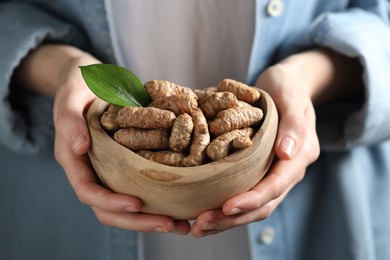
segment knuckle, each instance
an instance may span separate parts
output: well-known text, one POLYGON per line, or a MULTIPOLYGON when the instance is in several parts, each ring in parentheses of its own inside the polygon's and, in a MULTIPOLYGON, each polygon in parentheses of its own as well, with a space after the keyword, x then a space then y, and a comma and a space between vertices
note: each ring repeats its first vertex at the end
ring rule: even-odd
POLYGON ((76 190, 76 195, 78 199, 82 204, 89 205, 87 197, 82 193, 81 192, 77 192, 78 190, 78 188, 76 187, 74 187, 75 192, 76 190))
POLYGON ((304 179, 305 175, 305 171, 303 171, 297 175, 296 178, 296 183, 300 182, 304 179))
POLYGON ((306 120, 302 117, 296 114, 290 114, 285 117, 284 122, 292 128, 297 135, 301 137, 305 135, 307 127, 306 120))
POLYGON ((267 204, 268 205, 264 205, 261 209, 258 216, 258 220, 264 220, 266 219, 272 214, 273 210, 271 206, 267 204))
POLYGON ((94 210, 95 214, 96 217, 100 224, 101 222, 101 224, 109 227, 113 226, 110 220, 112 219, 108 217, 107 218, 106 214, 103 214, 105 213, 98 210, 94 210))
POLYGON ((272 185, 269 190, 272 199, 275 199, 279 197, 283 194, 285 190, 288 185, 288 179, 279 175, 275 175, 275 179, 276 178, 273 182, 272 185))
POLYGON ((65 113, 64 113, 63 109, 62 109, 57 106, 55 106, 55 108, 53 110, 53 117, 54 125, 56 126, 60 125, 63 118, 64 118, 64 114, 67 114, 65 113))
POLYGON ((78 197, 79 201, 83 204, 88 205, 87 200, 84 196, 80 196, 80 194, 78 197))
POLYGON ((66 156, 63 150, 62 145, 59 144, 60 141, 57 139, 60 137, 56 136, 55 140, 54 149, 54 157, 57 162, 62 166, 64 166, 64 162, 66 161, 65 155, 66 156))
POLYGON ((321 149, 317 148, 312 152, 312 155, 311 162, 313 162, 317 160, 319 158, 320 154, 320 150, 321 149))
POLYGON ((72 120, 72 115, 69 113, 63 110, 62 110, 58 112, 56 117, 55 118, 54 123, 57 128, 61 129, 61 125, 62 126, 66 124, 72 120))
POLYGON ((320 154, 320 147, 318 138, 313 138, 311 142, 307 142, 306 148, 305 148, 307 159, 307 164, 310 164, 314 162, 319 158, 320 154))
POLYGON ((61 165, 62 165, 63 159, 62 153, 59 151, 57 147, 55 147, 54 152, 54 157, 57 162, 61 165))

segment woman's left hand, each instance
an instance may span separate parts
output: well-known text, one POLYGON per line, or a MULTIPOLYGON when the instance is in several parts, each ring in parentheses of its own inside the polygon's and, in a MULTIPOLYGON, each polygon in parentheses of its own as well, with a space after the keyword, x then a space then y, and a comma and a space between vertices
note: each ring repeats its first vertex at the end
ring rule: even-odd
POLYGON ((277 157, 275 161, 264 178, 248 192, 243 193, 228 200, 224 203, 222 209, 207 211, 199 215, 192 227, 191 233, 195 237, 200 237, 221 232, 227 229, 267 218, 283 200, 291 189, 304 178, 306 168, 318 158, 320 150, 315 124, 315 114, 311 98, 312 94, 308 87, 309 82, 301 78, 292 63, 286 62, 269 68, 261 74, 257 81, 256 86, 268 92, 273 99, 278 109, 280 121, 274 149, 277 157))
POLYGON ((227 229, 267 218, 283 200, 291 189, 304 178, 307 167, 319 158, 320 150, 319 142, 316 131, 316 117, 314 109, 314 105, 345 98, 350 98, 363 93, 362 66, 357 58, 349 58, 327 49, 320 48, 306 51, 289 57, 280 63, 270 67, 261 74, 256 82, 256 86, 264 90, 270 94, 274 101, 278 110, 280 119, 278 131, 274 149, 277 157, 265 177, 254 187, 249 191, 231 198, 223 204, 222 209, 207 211, 200 214, 193 225, 191 230, 192 236, 199 237, 220 232, 227 229))

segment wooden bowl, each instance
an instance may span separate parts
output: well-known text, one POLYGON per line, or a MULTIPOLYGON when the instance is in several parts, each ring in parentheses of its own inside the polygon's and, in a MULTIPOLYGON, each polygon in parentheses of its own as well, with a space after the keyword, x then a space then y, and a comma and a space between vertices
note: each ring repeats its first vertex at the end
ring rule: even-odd
POLYGON ((253 138, 253 146, 236 152, 222 160, 195 167, 172 167, 153 162, 142 157, 113 140, 100 125, 100 118, 108 104, 100 99, 96 99, 89 109, 87 117, 92 143, 89 153, 90 159, 97 174, 103 183, 114 192, 131 195, 140 198, 144 204, 142 212, 154 214, 168 215, 176 219, 194 219, 201 213, 207 210, 220 208, 225 201, 233 196, 249 190, 263 178, 271 164, 274 157, 274 143, 277 131, 278 121, 278 115, 274 102, 266 92, 260 90, 262 94, 257 106, 263 109, 264 115, 261 126, 253 138))

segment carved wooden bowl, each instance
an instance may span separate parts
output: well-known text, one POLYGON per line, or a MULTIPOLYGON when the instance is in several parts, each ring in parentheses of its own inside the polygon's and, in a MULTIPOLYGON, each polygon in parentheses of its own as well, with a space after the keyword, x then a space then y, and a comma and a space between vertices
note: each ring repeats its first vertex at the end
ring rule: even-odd
POLYGON ((142 157, 113 140, 100 125, 100 118, 108 104, 100 99, 96 99, 89 109, 87 116, 92 143, 89 153, 90 159, 97 174, 103 183, 114 192, 131 195, 140 198, 144 204, 142 212, 154 214, 168 215, 176 219, 194 219, 201 213, 207 210, 220 208, 225 201, 233 196, 249 190, 263 178, 270 166, 274 157, 274 143, 277 131, 278 121, 278 115, 274 102, 266 92, 260 90, 262 95, 256 106, 263 109, 264 115, 261 126, 253 138, 253 146, 236 152, 221 160, 199 166, 189 167, 172 167, 153 162, 142 157))

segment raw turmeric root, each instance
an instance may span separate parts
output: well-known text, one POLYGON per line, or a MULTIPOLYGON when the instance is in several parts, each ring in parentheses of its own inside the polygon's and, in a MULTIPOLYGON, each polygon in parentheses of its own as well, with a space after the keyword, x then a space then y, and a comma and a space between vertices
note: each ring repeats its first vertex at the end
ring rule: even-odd
POLYGON ((187 113, 190 114, 198 108, 198 103, 196 99, 195 99, 193 95, 175 95, 177 94, 165 97, 159 97, 153 100, 149 105, 149 107, 154 107, 171 111, 177 116, 183 113, 187 113))
POLYGON ((119 124, 116 119, 116 116, 118 112, 121 108, 122 107, 117 105, 111 104, 109 104, 108 109, 103 113, 100 122, 101 120, 101 124, 105 130, 110 131, 115 131, 120 128, 119 124))
POLYGON ((233 107, 235 108, 230 108, 222 111, 217 114, 217 118, 209 124, 210 128, 210 132, 218 136, 224 133, 228 132, 232 130, 246 127, 255 125, 259 123, 263 117, 263 113, 261 109, 256 107, 233 107))
POLYGON ((252 104, 259 100, 260 96, 260 92, 255 88, 250 87, 247 85, 243 83, 230 79, 225 79, 219 83, 218 86, 218 91, 225 91, 232 92, 236 96, 238 100, 241 100, 246 102, 252 104))
POLYGON ((171 128, 176 118, 175 114, 170 111, 158 108, 150 107, 129 107, 123 107, 119 110, 117 114, 116 119, 120 127, 123 128, 133 127, 146 129, 167 128, 171 128))
POLYGON ((157 98, 162 98, 167 97, 173 95, 179 95, 190 96, 196 99, 197 101, 197 97, 195 93, 191 89, 168 81, 160 80, 153 80, 144 84, 144 86, 147 92, 149 97, 151 100, 155 100, 157 98))
POLYGON ((201 89, 198 89, 194 90, 194 92, 197 96, 199 101, 200 101, 205 97, 218 91, 217 87, 215 86, 210 87, 201 89))
POLYGON ((172 128, 170 137, 169 142, 170 149, 175 152, 181 152, 187 148, 188 148, 191 142, 191 135, 194 127, 192 119, 190 115, 186 113, 184 113, 177 117, 174 123, 172 128))
POLYGON ((254 131, 253 129, 248 127, 249 128, 237 129, 233 130, 217 137, 208 145, 207 150, 207 154, 209 158, 213 161, 217 161, 229 155, 229 153, 232 149, 233 147, 232 143, 236 138, 241 137, 250 137, 253 135, 254 131))
POLYGON ((243 149, 248 148, 253 145, 253 143, 250 137, 246 136, 240 136, 242 137, 237 137, 232 141, 232 145, 234 149, 243 149))
POLYGON ((190 154, 183 159, 183 165, 188 167, 189 166, 195 166, 203 164, 207 160, 206 148, 210 141, 210 136, 207 121, 201 109, 199 107, 192 115, 192 119, 194 126, 192 143, 190 149, 190 154))
POLYGON ((115 132, 113 138, 120 144, 148 159, 168 166, 197 166, 212 161, 217 161, 240 149, 248 148, 253 145, 252 140, 255 130, 250 126, 257 126, 263 118, 263 111, 253 105, 260 97, 260 91, 244 84, 230 79, 225 79, 219 83, 217 87, 211 87, 199 90, 193 90, 168 81, 156 80, 149 81, 144 85, 151 101, 148 107, 120 107, 112 105, 102 114, 101 123, 106 131, 115 132))
POLYGON ((252 107, 252 105, 244 101, 238 100, 237 105, 239 107, 252 107))
POLYGON ((220 111, 237 106, 238 105, 238 101, 236 97, 233 93, 229 92, 216 92, 208 95, 201 99, 200 103, 200 107, 205 115, 206 117, 210 119, 215 117, 220 111))
POLYGON ((136 153, 145 158, 155 162, 170 166, 174 166, 179 167, 183 166, 182 163, 183 157, 184 159, 184 155, 185 154, 176 152, 168 151, 159 151, 155 152, 147 150, 143 150, 136 153))
POLYGON ((148 129, 128 128, 123 129, 119 129, 114 135, 114 139, 120 144, 134 151, 144 150, 159 149, 165 149, 169 147, 169 134, 167 130, 161 129, 148 129))

